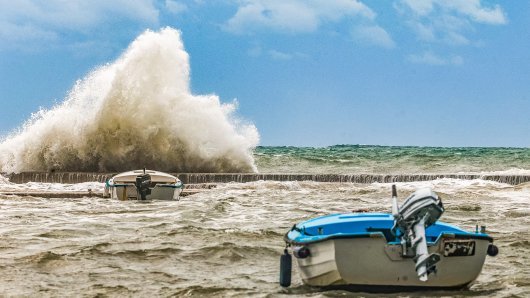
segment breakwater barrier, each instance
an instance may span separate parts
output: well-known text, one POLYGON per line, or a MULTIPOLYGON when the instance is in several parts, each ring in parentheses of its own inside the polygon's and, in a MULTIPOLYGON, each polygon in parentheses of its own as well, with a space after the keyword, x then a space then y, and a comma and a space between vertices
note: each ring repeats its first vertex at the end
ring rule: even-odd
MULTIPOLYGON (((480 179, 515 185, 523 183, 530 182, 530 175, 506 175, 484 174, 307 174, 241 173, 170 173, 176 176, 185 184, 222 183, 235 182, 242 183, 262 180, 275 181, 304 181, 327 182, 350 183, 373 183, 377 182, 382 183, 402 182, 429 181, 444 178, 462 179, 467 180, 480 179)), ((19 173, 1 174, 14 183, 38 182, 53 183, 65 183, 70 184, 88 182, 104 182, 109 179, 117 173, 73 172, 23 172, 19 173)))

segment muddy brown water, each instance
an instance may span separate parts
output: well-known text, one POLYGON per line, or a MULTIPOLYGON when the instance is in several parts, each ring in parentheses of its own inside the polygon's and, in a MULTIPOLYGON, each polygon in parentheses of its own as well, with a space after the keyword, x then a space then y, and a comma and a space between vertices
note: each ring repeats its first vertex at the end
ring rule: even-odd
MULTIPOLYGON (((284 246, 283 235, 294 223, 321 215, 361 209, 387 213, 390 209, 390 183, 357 184, 353 183, 291 182, 262 181, 245 183, 220 183, 217 187, 183 198, 179 201, 126 202, 100 198, 43 198, 11 195, 0 197, 0 291, 4 296, 151 296, 285 297, 402 296, 518 297, 530 296, 530 184, 513 185, 482 180, 438 179, 433 181, 396 183, 402 200, 417 187, 430 186, 442 196, 446 210, 441 220, 473 231, 476 225, 485 225, 501 251, 497 257, 487 257, 482 273, 470 287, 455 291, 427 291, 386 294, 354 292, 339 290, 324 290, 303 285, 297 272, 293 267, 293 285, 285 289, 278 286, 279 258, 284 246)), ((16 186, 31 189, 68 190, 76 186, 56 184, 34 183, 16 186)), ((11 187, 0 185, 0 190, 11 187)))

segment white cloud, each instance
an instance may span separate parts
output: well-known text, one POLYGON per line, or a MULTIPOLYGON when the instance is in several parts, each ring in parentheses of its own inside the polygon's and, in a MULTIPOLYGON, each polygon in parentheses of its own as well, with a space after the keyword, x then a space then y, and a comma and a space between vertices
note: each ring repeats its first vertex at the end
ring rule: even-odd
POLYGON ((444 0, 446 1, 439 0, 437 4, 447 9, 455 11, 458 13, 469 17, 473 20, 477 22, 496 25, 499 24, 504 24, 507 22, 506 17, 500 5, 495 5, 491 8, 483 7, 480 0, 444 0))
POLYGON ((274 60, 289 60, 293 58, 294 57, 290 54, 289 54, 275 50, 271 50, 270 49, 269 54, 274 60))
POLYGON ((319 0, 293 0, 289 1, 279 0, 245 0, 239 8, 234 16, 226 22, 224 28, 230 32, 241 33, 263 29, 270 29, 283 32, 295 33, 306 32, 313 32, 319 28, 324 22, 336 22, 348 17, 358 17, 372 21, 375 17, 375 13, 368 7, 359 1, 355 0, 339 0, 335 1, 319 0))
POLYGON ((18 1, 13 1, 8 4, 2 4, 2 9, 0 13, 3 19, 13 23, 21 22, 31 22, 47 26, 68 28, 73 29, 83 29, 93 27, 108 19, 114 19, 118 17, 124 17, 137 20, 149 22, 156 22, 158 19, 158 10, 155 8, 152 0, 142 0, 136 1, 118 0, 110 1, 106 0, 76 1, 49 0, 45 1, 31 0, 20 0, 18 1))
POLYGON ((481 0, 401 0, 400 2, 414 12, 417 16, 427 16, 434 12, 437 9, 444 11, 444 13, 454 13, 468 17, 477 22, 493 24, 502 24, 506 23, 506 17, 502 9, 499 5, 495 5, 492 7, 485 7, 481 4, 481 0))
POLYGON ((57 34, 51 31, 45 30, 30 24, 24 24, 18 25, 7 22, 0 22, 0 40, 7 40, 11 42, 16 42, 21 41, 27 39, 33 39, 47 41, 53 41, 58 38, 57 34))
MULTIPOLYGON (((323 0, 244 0, 233 17, 224 24, 224 29, 233 33, 251 33, 262 30, 270 30, 283 33, 311 33, 316 31, 325 23, 338 23, 342 21, 360 24, 352 28, 352 34, 356 40, 369 44, 393 49, 395 43, 387 31, 375 23, 376 13, 359 0, 337 0, 333 1, 323 0)), ((284 56, 270 54, 277 59, 286 59, 284 56)))
POLYGON ((464 61, 462 57, 457 55, 449 57, 442 57, 430 51, 428 51, 421 54, 408 56, 408 60, 413 63, 421 64, 436 65, 461 65, 464 61))
POLYGON ((273 49, 268 51, 269 56, 274 60, 283 60, 302 59, 307 59, 309 56, 303 53, 298 52, 290 53, 283 52, 276 50, 273 49))
POLYGON ((169 12, 173 13, 174 14, 179 14, 186 11, 188 8, 186 5, 180 2, 172 0, 166 0, 165 5, 169 12))
POLYGON ((413 11, 417 14, 423 16, 428 15, 433 9, 433 1, 431 0, 403 0, 402 2, 406 5, 413 11))
POLYGON ((370 26, 359 26, 354 29, 353 34, 354 38, 358 39, 365 43, 383 47, 388 48, 395 48, 395 43, 388 33, 382 27, 375 25, 370 26))
POLYGON ((17 42, 47 41, 58 38, 62 33, 70 31, 84 32, 99 28, 100 24, 118 19, 128 19, 136 22, 153 24, 158 22, 158 11, 155 6, 153 0, 140 0, 136 1, 120 0, 107 1, 109 0, 76 1, 50 0, 45 1, 31 0, 6 1, 1 0, 0 5, 0 39, 6 44, 17 42))
POLYGON ((465 33, 473 31, 475 23, 495 25, 501 25, 506 23, 507 19, 505 13, 499 5, 488 7, 484 6, 480 0, 398 0, 395 4, 395 8, 405 17, 407 22, 414 31, 416 31, 418 38, 426 42, 440 42, 455 45, 465 45, 471 43, 465 33))

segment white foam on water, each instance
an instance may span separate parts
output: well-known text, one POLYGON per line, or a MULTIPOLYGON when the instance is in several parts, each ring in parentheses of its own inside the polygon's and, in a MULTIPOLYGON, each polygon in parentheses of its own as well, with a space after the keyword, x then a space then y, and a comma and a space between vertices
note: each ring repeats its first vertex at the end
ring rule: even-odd
POLYGON ((33 115, 18 131, 5 138, 0 145, 0 171, 9 172, 55 170, 68 171, 119 171, 147 167, 163 171, 184 172, 256 172, 252 151, 259 142, 259 135, 256 127, 237 118, 235 114, 238 102, 222 103, 216 95, 192 95, 190 89, 190 68, 188 54, 184 48, 179 31, 168 27, 157 32, 147 31, 140 35, 116 61, 98 68, 76 83, 63 102, 49 110, 41 110, 33 115))
POLYGON ((9 180, 9 179, 5 177, 0 174, 0 185, 5 185, 12 184, 9 180))
POLYGON ((12 183, 7 183, 3 184, 0 180, 0 192, 18 192, 22 193, 31 192, 56 193, 65 193, 85 192, 89 190, 96 192, 103 192, 105 184, 98 182, 89 182, 73 184, 49 183, 33 182, 29 182, 20 184, 12 183))
POLYGON ((515 176, 522 175, 530 175, 530 170, 526 169, 514 168, 510 168, 510 169, 499 171, 487 171, 481 172, 478 174, 485 175, 511 175, 515 176))
POLYGON ((379 191, 382 189, 386 189, 390 190, 393 183, 397 186, 398 191, 402 191, 405 193, 411 193, 418 189, 427 187, 432 189, 437 192, 441 192, 445 194, 453 195, 457 195, 465 192, 486 195, 500 191, 511 190, 515 187, 509 184, 494 181, 479 179, 469 179, 440 178, 435 180, 425 181, 406 182, 384 183, 373 183, 372 185, 379 191))

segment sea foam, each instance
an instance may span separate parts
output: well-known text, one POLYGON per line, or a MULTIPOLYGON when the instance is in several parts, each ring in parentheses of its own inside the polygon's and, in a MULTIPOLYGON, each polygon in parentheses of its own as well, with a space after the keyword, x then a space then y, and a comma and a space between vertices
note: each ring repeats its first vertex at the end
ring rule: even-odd
POLYGON ((217 95, 192 95, 190 89, 190 72, 189 57, 183 46, 179 31, 171 28, 165 28, 157 32, 147 31, 140 35, 116 61, 98 68, 76 83, 63 102, 50 109, 37 112, 17 131, 5 138, 0 145, 0 171, 7 172, 54 170, 69 171, 119 171, 145 167, 164 171, 183 172, 256 172, 252 151, 259 142, 259 135, 255 126, 236 117, 237 102, 221 103, 217 95))

